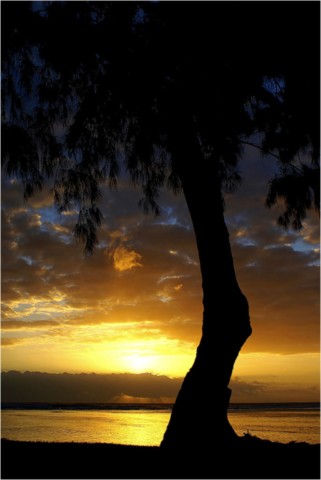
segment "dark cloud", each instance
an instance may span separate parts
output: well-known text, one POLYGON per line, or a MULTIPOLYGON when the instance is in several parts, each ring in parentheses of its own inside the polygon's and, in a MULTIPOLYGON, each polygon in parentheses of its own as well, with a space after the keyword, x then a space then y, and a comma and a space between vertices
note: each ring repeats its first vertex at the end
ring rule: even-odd
MULTIPOLYGON (((146 373, 142 374, 52 374, 36 372, 12 372, 2 372, 1 381, 3 403, 12 402, 75 403, 128 403, 173 402, 182 383, 182 378, 169 378, 165 376, 158 376, 146 373)), ((290 391, 292 401, 318 401, 318 386, 306 386, 273 382, 245 381, 239 378, 234 378, 231 382, 230 386, 232 390, 232 403, 258 402, 281 402, 288 401, 290 391)))
POLYGON ((12 320, 5 320, 1 322, 1 329, 5 331, 7 330, 34 329, 39 329, 57 326, 59 323, 52 320, 36 321, 32 321, 12 320))
POLYGON ((232 390, 231 403, 254 403, 258 402, 263 403, 277 403, 288 402, 290 397, 292 402, 319 402, 319 385, 308 386, 296 383, 267 382, 265 383, 257 381, 250 382, 235 378, 230 383, 230 387, 232 390))
POLYGON ((238 193, 228 198, 226 214, 230 232, 235 265, 240 285, 249 300, 253 331, 253 335, 244 348, 245 352, 258 351, 286 353, 297 352, 320 352, 319 318, 320 294, 319 281, 319 252, 318 248, 320 236, 319 218, 311 211, 302 232, 286 231, 275 223, 284 205, 279 205, 270 211, 264 205, 268 182, 275 170, 274 160, 268 158, 259 160, 253 149, 246 149, 243 164, 245 179, 238 193))
MULTIPOLYGON (((46 335, 70 335, 79 333, 79 328, 123 323, 126 329, 134 330, 128 325, 141 325, 146 337, 164 336, 197 345, 201 332, 202 306, 201 281, 195 240, 188 212, 183 198, 165 192, 160 199, 162 215, 156 218, 144 215, 137 206, 141 194, 123 182, 117 191, 103 190, 103 210, 105 221, 100 233, 100 245, 93 257, 83 257, 83 246, 73 239, 74 214, 59 216, 50 206, 50 198, 44 193, 23 205, 21 188, 17 184, 5 182, 2 193, 2 285, 3 317, 12 331, 32 330, 32 323, 46 329, 46 335), (122 253, 125 267, 125 253, 131 252, 132 267, 115 270, 115 252, 122 253)), ((226 214, 239 283, 249 300, 254 333, 244 348, 245 352, 271 352, 286 353, 319 351, 319 289, 318 250, 319 228, 317 220, 313 215, 309 217, 302 233, 286 232, 276 225, 276 219, 281 206, 271 211, 265 209, 264 200, 268 180, 275 170, 275 161, 259 159, 252 149, 247 149, 241 166, 246 179, 237 194, 226 196, 226 214)), ((86 337, 79 335, 79 343, 86 337)), ((89 341, 95 342, 93 333, 89 341)))
POLYGON ((268 385, 269 384, 255 381, 251 382, 246 381, 242 380, 238 377, 236 377, 231 380, 229 387, 230 387, 232 391, 232 396, 231 401, 236 403, 249 402, 253 401, 254 403, 259 398, 261 400, 268 389, 268 385))
POLYGON ((148 400, 152 399, 157 400, 168 398, 173 402, 181 384, 182 379, 172 379, 165 376, 157 376, 149 374, 107 374, 103 375, 95 374, 51 374, 36 372, 3 372, 1 377, 2 395, 2 402, 8 402, 79 403, 108 403, 118 401, 122 403, 125 397, 137 400, 139 404, 143 399, 148 400))
POLYGON ((10 347, 18 345, 24 342, 24 340, 20 338, 7 338, 5 337, 1 339, 1 345, 5 347, 10 347))

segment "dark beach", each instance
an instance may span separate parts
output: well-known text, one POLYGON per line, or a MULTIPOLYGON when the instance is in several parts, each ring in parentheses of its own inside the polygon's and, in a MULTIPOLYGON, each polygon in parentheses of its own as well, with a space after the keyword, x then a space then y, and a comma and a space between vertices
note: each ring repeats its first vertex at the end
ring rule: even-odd
POLYGON ((305 443, 294 443, 282 444, 258 439, 249 435, 244 435, 235 446, 223 449, 219 443, 219 437, 208 451, 191 449, 190 451, 168 451, 155 447, 130 446, 109 444, 24 442, 1 440, 1 478, 45 479, 50 478, 62 479, 125 478, 155 479, 160 478, 195 478, 266 479, 320 479, 320 445, 312 445, 305 443))

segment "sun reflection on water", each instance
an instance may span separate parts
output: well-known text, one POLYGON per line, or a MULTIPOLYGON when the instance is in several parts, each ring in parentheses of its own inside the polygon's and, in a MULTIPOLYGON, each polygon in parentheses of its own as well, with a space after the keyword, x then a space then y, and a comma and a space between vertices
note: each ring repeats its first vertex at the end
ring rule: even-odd
POLYGON ((49 411, 43 410, 36 411, 24 410, 3 410, 2 415, 2 437, 17 440, 29 441, 66 442, 95 442, 131 445, 159 445, 161 441, 169 419, 170 411, 158 410, 121 411, 117 410, 100 411, 56 410, 49 411))
MULTIPOLYGON (((1 410, 1 437, 14 440, 56 442, 69 442, 110 443, 128 445, 152 446, 159 445, 162 439, 170 417, 170 410, 149 410, 142 409, 138 410, 1 410)), ((237 434, 241 436, 247 432, 258 437, 285 443, 292 441, 301 442, 320 443, 320 413, 318 409, 303 411, 289 411, 285 410, 271 411, 229 411, 229 417, 230 421, 237 434)))

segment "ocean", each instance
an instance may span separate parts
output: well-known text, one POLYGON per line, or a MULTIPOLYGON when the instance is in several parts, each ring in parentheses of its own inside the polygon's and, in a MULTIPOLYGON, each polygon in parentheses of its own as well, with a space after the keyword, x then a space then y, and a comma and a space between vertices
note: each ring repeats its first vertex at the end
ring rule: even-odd
MULTIPOLYGON (((155 405, 133 404, 128 405, 82 404, 71 405, 49 404, 3 404, 1 411, 1 438, 26 441, 110 443, 130 445, 159 445, 165 431, 171 412, 171 406, 162 404, 155 405)), ((229 410, 229 420, 239 437, 247 433, 265 439, 287 443, 292 441, 297 442, 320 443, 320 403, 285 403, 281 404, 231 404, 229 410)))

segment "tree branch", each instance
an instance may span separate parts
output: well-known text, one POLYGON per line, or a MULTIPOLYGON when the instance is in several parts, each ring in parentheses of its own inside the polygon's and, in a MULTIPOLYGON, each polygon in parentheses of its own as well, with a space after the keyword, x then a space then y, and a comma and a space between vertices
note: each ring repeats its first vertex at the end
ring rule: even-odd
POLYGON ((270 155, 279 160, 281 160, 279 156, 270 151, 266 151, 261 147, 258 145, 251 142, 245 141, 240 141, 241 144, 243 144, 247 145, 252 146, 258 149, 264 153, 270 155))
MULTIPOLYGON (((258 145, 251 142, 245 141, 240 141, 240 143, 247 145, 252 146, 263 152, 264 154, 273 156, 275 158, 282 162, 281 157, 276 154, 270 151, 266 151, 261 147, 258 145)), ((301 174, 302 172, 300 168, 292 163, 290 163, 291 168, 298 172, 297 173, 301 174)), ((302 163, 300 161, 301 165, 302 167, 302 163)))

